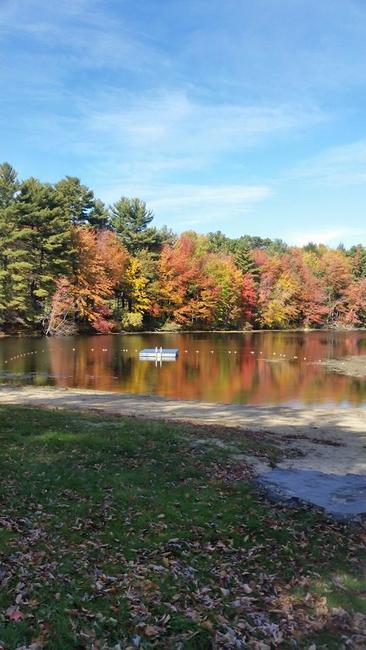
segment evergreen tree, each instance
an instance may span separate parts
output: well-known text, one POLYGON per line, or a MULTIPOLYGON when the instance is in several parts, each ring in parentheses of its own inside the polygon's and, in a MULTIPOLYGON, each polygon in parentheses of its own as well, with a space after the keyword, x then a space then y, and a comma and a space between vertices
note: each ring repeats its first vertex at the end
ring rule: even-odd
POLYGON ((234 260, 238 268, 245 274, 250 273, 257 282, 259 279, 259 269, 252 257, 250 249, 245 246, 238 245, 233 253, 234 260))
POLYGON ((39 325, 42 320, 46 304, 51 300, 57 278, 67 273, 70 267, 71 249, 71 236, 69 219, 60 203, 55 189, 47 184, 43 184, 34 178, 30 178, 22 183, 18 194, 11 207, 11 219, 14 225, 10 236, 11 248, 8 267, 11 274, 11 298, 8 307, 24 325, 39 325))
POLYGON ((156 228, 148 227, 154 217, 153 212, 146 207, 146 203, 137 198, 131 198, 123 197, 111 207, 111 224, 121 239, 122 243, 129 252, 135 254, 144 249, 149 251, 156 250, 159 246, 159 233, 156 228))
POLYGON ((80 180, 75 177, 65 176, 67 177, 58 182, 55 186, 58 199, 68 217, 69 221, 74 225, 91 225, 96 228, 104 228, 109 225, 108 214, 104 205, 101 201, 95 198, 93 191, 86 186, 81 184, 80 180))
POLYGON ((108 212, 104 203, 99 199, 95 199, 94 206, 89 214, 88 221, 91 226, 97 229, 110 229, 110 222, 108 212))
POLYGON ((12 216, 13 212, 12 208, 19 185, 16 172, 12 166, 6 162, 0 165, 0 325, 3 325, 7 318, 7 312, 11 298, 11 271, 9 268, 9 262, 12 252, 12 237, 13 223, 12 216))
POLYGON ((211 232, 207 235, 209 243, 210 248, 213 252, 224 253, 230 253, 230 242, 235 241, 230 239, 220 231, 215 232, 211 232))
POLYGON ((173 246, 176 242, 177 240, 177 236, 172 229, 168 228, 166 225, 157 230, 160 250, 164 245, 169 245, 173 246))
POLYGON ((13 167, 9 163, 5 162, 0 165, 0 209, 1 211, 7 208, 12 202, 19 187, 19 182, 17 178, 17 173, 13 167))
POLYGON ((359 245, 351 247, 349 251, 349 255, 351 259, 352 264, 352 268, 353 274, 355 278, 366 278, 366 249, 363 245, 359 244, 359 245))
POLYGON ((253 238, 246 236, 235 239, 229 238, 220 231, 213 233, 209 233, 208 238, 210 245, 210 250, 216 253, 224 253, 232 256, 237 266, 244 274, 249 273, 253 275, 253 278, 257 280, 259 275, 259 270, 251 254, 252 240, 256 240, 260 238, 253 238))

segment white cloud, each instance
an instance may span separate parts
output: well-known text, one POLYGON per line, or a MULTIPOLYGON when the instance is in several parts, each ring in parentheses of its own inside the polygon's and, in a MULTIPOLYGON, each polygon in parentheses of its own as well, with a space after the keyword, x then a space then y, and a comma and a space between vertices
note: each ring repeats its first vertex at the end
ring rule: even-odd
POLYGON ((106 102, 101 109, 86 103, 82 108, 87 128, 121 143, 134 146, 168 145, 196 151, 199 155, 202 150, 237 148, 251 146, 265 137, 270 138, 279 133, 300 128, 325 120, 325 115, 315 107, 305 107, 288 104, 266 105, 250 105, 230 103, 220 103, 213 97, 203 99, 193 98, 185 90, 157 93, 153 95, 131 95, 118 93, 105 96, 106 102))
POLYGON ((247 214, 257 202, 265 200, 272 195, 269 187, 257 186, 223 185, 219 186, 211 185, 178 185, 167 187, 161 187, 157 190, 148 192, 149 204, 157 215, 160 215, 160 220, 170 220, 173 213, 176 222, 176 226, 180 229, 189 228, 195 226, 210 227, 214 228, 217 221, 224 223, 235 219, 239 226, 241 217, 247 214))
POLYGON ((133 93, 122 90, 104 89, 91 101, 81 96, 75 98, 72 116, 65 117, 52 114, 35 118, 25 113, 26 133, 33 133, 34 144, 46 152, 56 150, 88 160, 85 169, 86 180, 104 201, 111 202, 123 194, 140 196, 150 203, 160 219, 172 219, 169 210, 181 220, 195 211, 205 220, 239 216, 255 201, 267 198, 270 192, 267 186, 252 180, 244 168, 249 169, 251 149, 325 118, 316 108, 308 109, 290 105, 249 106, 216 102, 190 93, 186 89, 151 93, 133 93), (233 184, 226 168, 231 166, 230 158, 233 154, 240 159, 233 184))
POLYGON ((358 228, 342 227, 327 227, 329 228, 289 232, 284 238, 290 245, 299 246, 304 246, 310 242, 318 244, 322 243, 327 245, 334 246, 338 245, 341 241, 346 242, 350 239, 356 241, 358 237, 362 238, 366 235, 366 230, 358 228))
POLYGON ((156 185, 148 185, 128 184, 122 188, 118 186, 109 188, 100 194, 111 203, 120 197, 122 193, 128 196, 142 196, 158 218, 157 222, 161 224, 167 222, 179 231, 197 226, 206 229, 211 227, 215 228, 215 222, 226 223, 234 219, 240 227, 240 218, 248 214, 258 202, 268 199, 272 193, 271 188, 266 186, 236 185, 202 185, 198 184, 156 185))
MULTIPOLYGON (((266 144, 276 138, 295 131, 305 125, 324 120, 325 116, 315 108, 306 110, 300 107, 288 105, 250 106, 223 103, 200 97, 182 89, 178 91, 137 94, 113 91, 104 92, 92 103, 80 98, 77 105, 79 115, 74 125, 70 125, 72 134, 61 133, 57 139, 61 149, 69 148, 76 155, 88 155, 89 161, 87 172, 90 182, 104 201, 110 202, 122 194, 132 194, 130 188, 138 186, 135 194, 153 203, 156 215, 164 219, 171 219, 168 208, 180 219, 200 204, 202 220, 242 214, 242 201, 251 202, 254 195, 263 198, 263 187, 250 176, 250 152, 252 148, 266 144), (234 154, 238 161, 234 184, 230 159, 234 154), (229 178, 228 191, 224 198, 217 196, 217 189, 227 184, 229 178), (244 189, 253 185, 255 193, 243 195, 244 189), (195 187, 201 187, 200 194, 196 193, 195 187)), ((55 142, 55 134, 43 142, 55 142)), ((54 123, 48 131, 58 132, 54 123)), ((269 191, 265 187, 266 197, 269 191)))
POLYGON ((239 206, 246 203, 264 199, 269 197, 271 193, 269 187, 259 186, 251 186, 229 185, 222 186, 200 185, 180 185, 175 187, 169 187, 162 198, 157 198, 153 199, 155 206, 164 208, 177 207, 181 205, 185 206, 196 207, 203 205, 219 203, 225 203, 230 206, 235 205, 239 206))
POLYGON ((364 139, 357 142, 330 148, 318 155, 303 162, 293 170, 289 177, 296 179, 309 179, 323 185, 336 186, 340 186, 361 185, 366 183, 366 140, 364 139))

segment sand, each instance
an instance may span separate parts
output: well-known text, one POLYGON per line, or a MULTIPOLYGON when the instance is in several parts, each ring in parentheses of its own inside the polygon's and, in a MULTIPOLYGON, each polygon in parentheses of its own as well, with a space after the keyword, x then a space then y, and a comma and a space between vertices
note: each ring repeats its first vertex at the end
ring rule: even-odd
MULTIPOLYGON (((0 390, 0 404, 26 405, 53 408, 92 410, 141 418, 196 422, 201 424, 226 426, 254 432, 263 432, 270 440, 286 449, 295 449, 301 452, 300 456, 284 459, 278 466, 284 469, 304 469, 339 475, 353 474, 366 476, 366 410, 358 408, 305 408, 293 409, 281 406, 253 406, 172 400, 159 397, 133 395, 82 389, 47 388, 2 386, 0 390)), ((262 462, 256 469, 260 473, 269 470, 262 462)))

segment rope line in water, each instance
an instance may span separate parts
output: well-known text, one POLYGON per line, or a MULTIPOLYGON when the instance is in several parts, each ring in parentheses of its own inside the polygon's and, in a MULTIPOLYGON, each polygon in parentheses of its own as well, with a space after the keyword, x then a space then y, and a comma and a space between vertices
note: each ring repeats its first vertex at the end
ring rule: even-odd
MULTIPOLYGON (((316 362, 320 363, 324 360, 320 359, 308 359, 306 356, 301 359, 298 355, 288 356, 284 353, 272 352, 272 356, 277 356, 283 360, 301 360, 310 362, 308 363, 316 362)), ((8 363, 30 355, 38 354, 38 350, 35 350, 24 353, 20 353, 9 358, 4 360, 4 365, 7 365, 8 363)), ((241 352, 237 350, 227 350, 227 354, 233 354, 235 355, 241 352)), ((259 356, 256 361, 267 361, 270 359, 259 356)), ((122 348, 121 351, 127 353, 131 352, 126 348, 122 348)), ((107 348, 102 348, 101 351, 103 352, 107 352, 110 350, 107 348)), ((254 355, 256 354, 254 350, 250 350, 249 355, 254 355)), ((192 351, 185 349, 183 353, 188 354, 192 351)), ((200 354, 201 350, 195 350, 195 354, 200 354)), ((77 352, 77 348, 72 348, 72 352, 77 352)), ((210 350, 210 354, 215 354, 215 350, 210 350)), ((93 352, 96 350, 92 347, 89 351, 93 352)), ((263 351, 259 351, 259 355, 263 355, 263 351)), ((43 353, 46 351, 42 348, 41 352, 43 353)), ((135 354, 139 351, 135 349, 135 354)), ((342 365, 345 365, 345 362, 342 362, 342 365)))

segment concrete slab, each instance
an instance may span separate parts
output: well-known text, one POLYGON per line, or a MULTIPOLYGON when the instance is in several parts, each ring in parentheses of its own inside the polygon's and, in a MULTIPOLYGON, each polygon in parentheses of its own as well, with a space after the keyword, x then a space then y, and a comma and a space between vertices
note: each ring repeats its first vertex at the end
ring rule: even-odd
POLYGON ((346 519, 366 514, 366 476, 353 474, 341 475, 324 473, 312 470, 276 468, 259 477, 256 482, 265 489, 272 498, 287 501, 295 498, 322 508, 328 513, 339 519, 346 519))

